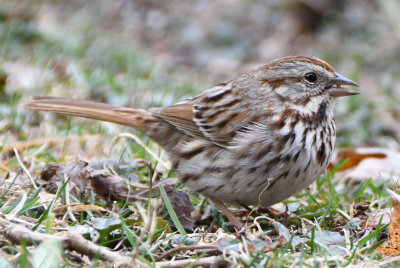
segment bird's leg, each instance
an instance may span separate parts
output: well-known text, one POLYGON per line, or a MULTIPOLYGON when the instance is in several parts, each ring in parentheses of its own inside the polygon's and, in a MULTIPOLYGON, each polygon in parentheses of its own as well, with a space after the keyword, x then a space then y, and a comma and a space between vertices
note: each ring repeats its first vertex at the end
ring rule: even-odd
POLYGON ((220 210, 228 219, 234 226, 237 231, 239 232, 244 226, 244 225, 238 218, 234 216, 232 212, 221 202, 220 201, 213 198, 210 198, 210 199, 220 210))

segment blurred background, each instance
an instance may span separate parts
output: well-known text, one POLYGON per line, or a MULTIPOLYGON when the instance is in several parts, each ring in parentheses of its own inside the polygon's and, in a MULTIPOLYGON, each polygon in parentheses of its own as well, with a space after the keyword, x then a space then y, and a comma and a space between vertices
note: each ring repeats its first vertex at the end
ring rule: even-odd
POLYGON ((67 96, 108 102, 114 104, 146 108, 152 106, 169 105, 181 99, 196 95, 206 88, 229 79, 279 57, 298 54, 318 57, 329 62, 338 72, 360 84, 361 95, 340 100, 337 105, 338 144, 342 147, 353 147, 366 145, 399 148, 400 132, 400 15, 400 2, 396 0, 376 1, 372 0, 302 1, 287 0, 255 1, 238 0, 202 1, 107 0, 99 1, 70 0, 66 1, 8 1, 2 0, 0 7, 0 135, 12 140, 29 138, 23 130, 28 125, 40 124, 37 119, 30 117, 19 105, 33 95, 46 95, 67 96))

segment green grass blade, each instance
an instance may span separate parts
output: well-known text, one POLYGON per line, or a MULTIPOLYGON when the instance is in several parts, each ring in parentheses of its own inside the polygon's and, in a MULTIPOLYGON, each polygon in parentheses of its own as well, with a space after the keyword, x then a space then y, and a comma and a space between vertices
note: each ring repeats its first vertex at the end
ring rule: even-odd
POLYGON ((187 234, 185 230, 181 224, 171 204, 164 188, 163 185, 160 185, 159 187, 161 195, 163 199, 168 212, 175 226, 181 235, 186 236, 187 236, 187 234))

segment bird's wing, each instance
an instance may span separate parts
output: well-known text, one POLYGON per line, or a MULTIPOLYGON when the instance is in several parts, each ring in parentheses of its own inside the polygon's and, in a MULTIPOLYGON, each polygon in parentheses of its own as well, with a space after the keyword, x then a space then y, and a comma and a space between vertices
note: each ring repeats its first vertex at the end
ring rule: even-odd
POLYGON ((256 119, 251 116, 248 105, 237 92, 233 90, 229 84, 224 83, 207 90, 202 94, 194 98, 186 100, 170 107, 160 108, 152 110, 154 115, 166 121, 178 129, 189 135, 210 141, 221 146, 226 146, 234 138, 236 131, 245 130, 248 125, 256 119))

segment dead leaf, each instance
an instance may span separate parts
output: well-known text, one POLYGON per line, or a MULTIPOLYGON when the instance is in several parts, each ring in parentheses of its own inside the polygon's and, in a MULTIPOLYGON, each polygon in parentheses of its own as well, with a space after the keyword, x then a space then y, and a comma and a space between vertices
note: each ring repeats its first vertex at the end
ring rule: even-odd
POLYGON ((384 210, 373 211, 373 212, 369 214, 364 226, 363 225, 363 229, 370 230, 375 230, 378 226, 378 225, 382 226, 383 225, 389 224, 391 219, 390 214, 390 209, 382 209, 384 210))
POLYGON ((400 174, 400 166, 397 164, 400 163, 400 152, 393 150, 382 148, 361 148, 340 150, 335 153, 332 161, 328 168, 330 170, 339 163, 346 159, 347 161, 335 175, 335 180, 346 183, 355 184, 362 182, 367 178, 371 178, 372 180, 377 181, 392 179, 399 179, 398 174, 400 174))
POLYGON ((183 227, 187 230, 193 231, 193 222, 191 216, 191 214, 194 209, 194 208, 187 193, 179 190, 177 190, 172 187, 166 184, 165 189, 171 204, 179 220, 183 227))
POLYGON ((375 250, 383 255, 389 256, 392 255, 400 255, 400 195, 394 192, 387 188, 387 192, 391 195, 392 199, 393 211, 390 219, 389 230, 389 237, 387 241, 382 245, 375 250))
POLYGON ((345 237, 338 232, 332 232, 327 230, 323 230, 321 231, 316 231, 315 234, 315 241, 318 245, 322 245, 332 251, 339 255, 345 255, 348 253, 345 246, 345 237))
POLYGON ((71 210, 74 211, 108 211, 102 207, 94 205, 73 205, 75 206, 71 206, 71 210))
POLYGON ((126 184, 126 180, 120 177, 111 175, 103 168, 105 161, 100 164, 96 162, 89 164, 84 161, 79 161, 68 167, 57 166, 49 164, 41 173, 38 182, 39 185, 43 185, 47 191, 54 193, 61 187, 66 178, 70 179, 69 183, 70 191, 74 196, 79 197, 85 194, 88 190, 93 188, 97 193, 99 195, 110 202, 116 200, 126 200, 126 195, 121 199, 118 194, 127 193, 129 192, 126 184))
POLYGON ((90 178, 91 178, 89 170, 87 168, 87 162, 83 161, 79 161, 73 165, 69 167, 65 167, 49 164, 46 167, 41 173, 39 178, 37 182, 40 185, 44 185, 45 189, 51 193, 55 193, 63 184, 64 180, 70 178, 69 184, 71 193, 77 197, 79 197, 84 194, 87 188, 90 178))

